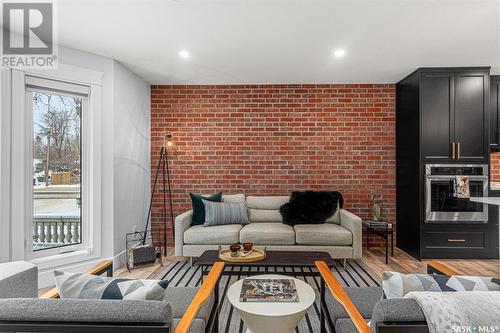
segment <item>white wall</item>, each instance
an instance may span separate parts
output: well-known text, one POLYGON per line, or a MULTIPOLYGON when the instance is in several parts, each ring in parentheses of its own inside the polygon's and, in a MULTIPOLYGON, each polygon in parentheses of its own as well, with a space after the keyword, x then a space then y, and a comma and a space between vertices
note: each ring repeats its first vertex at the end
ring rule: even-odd
MULTIPOLYGON (((75 263, 57 268, 72 271, 82 271, 104 258, 116 258, 115 265, 124 263, 125 233, 132 232, 135 225, 140 231, 143 227, 147 211, 150 189, 150 85, 143 80, 112 59, 77 50, 59 47, 59 63, 103 73, 102 82, 102 108, 101 187, 101 257, 95 260, 75 263)), ((5 199, 5 186, 10 186, 6 182, 10 176, 8 168, 10 163, 9 136, 11 109, 8 100, 9 71, 2 71, 0 107, 2 113, 0 117, 0 184, 3 188, 0 192, 0 229, 0 262, 12 260, 11 249, 14 243, 24 241, 21 237, 9 243, 9 228, 14 222, 9 220, 9 213, 3 207, 11 205, 5 199)), ((51 270, 46 270, 40 273, 40 288, 53 283, 51 270)))
MULTIPOLYGON (((114 165, 113 169, 114 183, 114 210, 113 214, 114 222, 114 255, 121 253, 125 250, 125 242, 124 235, 135 230, 143 230, 150 198, 150 85, 131 72, 118 62, 115 61, 113 74, 114 123, 113 147, 114 165)), ((120 256, 119 264, 123 264, 123 256, 120 256)))
POLYGON ((10 218, 10 159, 4 157, 9 157, 11 153, 10 142, 10 128, 11 117, 10 110, 11 106, 10 101, 10 71, 6 70, 1 70, 0 75, 0 91, 2 95, 0 99, 0 181, 0 263, 11 259, 10 218))

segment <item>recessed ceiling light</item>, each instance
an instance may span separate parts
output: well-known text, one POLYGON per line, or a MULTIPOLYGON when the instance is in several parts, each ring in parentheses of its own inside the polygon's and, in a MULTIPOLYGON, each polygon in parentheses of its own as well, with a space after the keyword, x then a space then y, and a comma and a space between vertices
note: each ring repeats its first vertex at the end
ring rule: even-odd
POLYGON ((334 56, 338 58, 340 58, 344 56, 345 54, 345 50, 343 49, 338 49, 334 51, 334 56))
POLYGON ((184 59, 188 59, 190 57, 190 53, 189 52, 185 50, 180 50, 178 54, 180 58, 184 59))

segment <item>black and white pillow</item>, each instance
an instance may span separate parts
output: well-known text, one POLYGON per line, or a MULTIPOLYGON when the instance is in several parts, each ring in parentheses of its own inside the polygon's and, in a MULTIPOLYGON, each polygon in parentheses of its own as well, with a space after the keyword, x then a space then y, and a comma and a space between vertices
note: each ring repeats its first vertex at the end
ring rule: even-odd
POLYGON ((207 200, 202 199, 203 203, 205 207, 205 216, 204 227, 211 226, 234 224, 249 224, 246 207, 244 203, 228 202, 214 202, 207 200))
POLYGON ((402 298, 408 293, 414 291, 433 291, 440 292, 444 291, 448 292, 452 291, 500 291, 500 280, 490 277, 468 276, 450 276, 434 274, 404 274, 397 272, 383 272, 382 279, 383 296, 388 299, 397 298, 402 298))
POLYGON ((88 274, 74 273, 55 271, 55 277, 56 287, 61 299, 106 299, 129 300, 164 300, 169 281, 166 280, 147 280, 143 279, 139 280, 96 276, 88 274))

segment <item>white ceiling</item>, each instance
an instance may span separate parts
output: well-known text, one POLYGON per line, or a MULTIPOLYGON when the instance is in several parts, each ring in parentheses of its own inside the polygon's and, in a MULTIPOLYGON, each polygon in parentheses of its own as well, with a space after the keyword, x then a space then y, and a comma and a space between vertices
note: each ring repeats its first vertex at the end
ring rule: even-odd
POLYGON ((419 66, 463 66, 492 65, 492 73, 500 74, 500 0, 475 0, 463 1, 441 0, 378 0, 322 1, 309 0, 283 1, 207 1, 182 0, 172 1, 148 0, 120 1, 59 0, 58 5, 59 42, 63 45, 114 58, 151 83, 158 84, 296 83, 394 83, 419 66), (338 59, 331 55, 336 48, 345 48, 345 57, 338 59), (188 50, 192 56, 187 60, 179 59, 179 50, 188 50))

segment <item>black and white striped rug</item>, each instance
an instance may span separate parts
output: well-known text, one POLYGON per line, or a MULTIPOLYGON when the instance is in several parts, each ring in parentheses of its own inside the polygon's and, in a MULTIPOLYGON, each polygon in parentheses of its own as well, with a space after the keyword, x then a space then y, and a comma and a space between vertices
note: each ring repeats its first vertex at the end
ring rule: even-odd
MULTIPOLYGON (((262 268, 251 267, 252 269, 231 266, 225 269, 234 271, 236 275, 232 276, 222 276, 220 283, 220 294, 221 300, 220 309, 219 332, 232 333, 241 333, 246 331, 246 327, 237 312, 233 308, 227 299, 226 294, 228 287, 238 280, 245 277, 253 275, 257 272, 272 274, 274 273, 279 274, 285 271, 289 273, 310 270, 317 270, 314 268, 301 268, 281 267, 269 267, 267 272, 262 268)), ((360 260, 348 260, 344 269, 341 261, 336 261, 336 265, 332 270, 337 279, 342 285, 351 287, 380 286, 380 278, 366 265, 360 260)), ((196 287, 200 285, 201 281, 201 270, 194 259, 192 267, 189 261, 174 261, 170 263, 161 271, 157 277, 159 279, 168 279, 170 286, 183 286, 196 287)), ((297 328, 295 333, 315 333, 320 331, 319 312, 319 291, 320 282, 319 277, 302 277, 296 276, 296 278, 306 281, 316 292, 317 296, 317 300, 314 305, 308 312, 297 328)))

